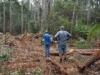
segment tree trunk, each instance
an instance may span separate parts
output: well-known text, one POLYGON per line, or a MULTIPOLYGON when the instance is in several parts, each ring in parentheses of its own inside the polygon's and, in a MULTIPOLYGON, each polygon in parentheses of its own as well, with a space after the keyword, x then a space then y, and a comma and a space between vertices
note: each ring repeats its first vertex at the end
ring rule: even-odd
POLYGON ((43 32, 45 25, 46 12, 46 0, 42 0, 42 11, 41 24, 41 32, 43 32))
POLYGON ((72 15, 72 23, 70 32, 72 35, 72 27, 75 23, 74 24, 75 16, 76 5, 75 3, 72 15))
POLYGON ((37 2, 38 6, 38 12, 37 10, 38 15, 37 13, 38 18, 37 16, 38 20, 38 22, 37 23, 39 28, 40 26, 40 1, 38 0, 38 4, 37 2))
POLYGON ((100 59, 100 50, 98 51, 96 51, 88 60, 84 63, 86 67, 88 67, 92 64, 99 59, 100 59))
POLYGON ((23 33, 23 18, 24 20, 23 15, 23 0, 22 0, 21 4, 22 2, 21 7, 21 33, 23 33))
POLYGON ((4 0, 3 5, 3 32, 5 35, 5 0, 4 0))
POLYGON ((87 0, 88 5, 87 6, 87 10, 88 8, 87 13, 87 24, 90 24, 90 20, 91 14, 90 16, 91 10, 90 0, 87 0))
MULTIPOLYGON (((77 27, 78 23, 78 14, 76 12, 76 20, 75 24, 77 27)), ((76 6, 78 6, 78 0, 76 0, 76 6)))
POLYGON ((10 1, 10 34, 12 34, 12 11, 11 0, 10 1))
POLYGON ((56 61, 51 59, 48 59, 48 61, 52 62, 62 74, 63 75, 68 75, 68 73, 63 67, 63 66, 56 61))
POLYGON ((83 14, 82 16, 83 12, 83 2, 82 0, 81 7, 82 7, 81 10, 81 23, 83 19, 83 14))
POLYGON ((72 18, 72 24, 74 25, 75 16, 76 4, 74 6, 72 18))
POLYGON ((35 4, 34 11, 34 15, 35 27, 34 25, 35 29, 38 23, 39 25, 38 20, 39 22, 39 12, 38 8, 39 10, 38 6, 39 7, 38 3, 40 2, 38 1, 34 1, 34 6, 35 4))
MULTIPOLYGON (((28 10, 27 17, 27 32, 29 32, 29 17, 30 19, 29 15, 29 11, 28 10)), ((28 9, 30 9, 30 0, 28 0, 28 9)))

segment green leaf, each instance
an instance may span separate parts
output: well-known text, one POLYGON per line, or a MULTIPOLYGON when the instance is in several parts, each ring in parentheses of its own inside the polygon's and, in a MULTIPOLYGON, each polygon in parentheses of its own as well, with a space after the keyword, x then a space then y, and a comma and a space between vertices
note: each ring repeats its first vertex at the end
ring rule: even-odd
POLYGON ((100 24, 96 24, 98 25, 93 26, 88 35, 88 38, 100 38, 100 24))

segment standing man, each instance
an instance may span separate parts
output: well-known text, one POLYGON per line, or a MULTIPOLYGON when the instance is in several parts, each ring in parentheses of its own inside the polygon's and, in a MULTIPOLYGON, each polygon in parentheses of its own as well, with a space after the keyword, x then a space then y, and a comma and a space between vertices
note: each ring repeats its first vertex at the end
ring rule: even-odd
POLYGON ((72 35, 68 32, 64 30, 64 26, 61 26, 60 29, 61 30, 57 32, 54 38, 57 42, 58 44, 58 49, 60 60, 60 62, 61 64, 64 58, 64 61, 68 60, 66 58, 66 52, 67 40, 69 40, 70 39, 72 35))
POLYGON ((44 45, 45 51, 45 56, 48 57, 50 56, 50 47, 52 40, 51 41, 51 36, 46 29, 44 36, 43 34, 44 45))

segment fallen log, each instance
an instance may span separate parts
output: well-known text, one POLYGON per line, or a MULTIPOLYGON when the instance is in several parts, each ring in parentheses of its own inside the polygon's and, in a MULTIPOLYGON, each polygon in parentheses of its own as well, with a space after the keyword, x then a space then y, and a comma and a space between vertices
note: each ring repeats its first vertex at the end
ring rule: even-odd
POLYGON ((82 69, 83 68, 83 64, 78 61, 78 60, 73 57, 70 57, 68 60, 68 61, 73 63, 80 69, 82 69))
MULTIPOLYGON (((74 63, 77 67, 79 69, 79 71, 81 71, 81 72, 88 72, 91 73, 91 70, 89 70, 90 65, 92 65, 95 62, 100 59, 100 50, 97 50, 96 52, 77 52, 78 54, 83 54, 83 55, 86 54, 86 55, 91 55, 91 57, 87 59, 87 61, 85 61, 85 63, 82 63, 77 60, 77 59, 74 58, 69 58, 69 61, 74 63)), ((54 64, 57 65, 59 68, 62 68, 62 66, 61 65, 59 65, 59 63, 56 62, 57 61, 51 60, 54 64)), ((55 54, 55 55, 58 55, 58 53, 51 53, 51 55, 55 54)), ((65 70, 63 70, 65 74, 66 72, 65 70)), ((69 53, 70 55, 71 53, 69 53)), ((62 72, 62 70, 60 70, 62 72)), ((67 74, 69 74, 67 73, 67 74)), ((64 68, 63 68, 64 69, 64 68)))
POLYGON ((97 51, 87 60, 84 64, 85 67, 88 67, 92 64, 99 59, 100 59, 100 50, 98 51, 97 51))
POLYGON ((67 71, 63 68, 63 66, 56 61, 51 59, 46 59, 51 62, 58 67, 58 69, 62 74, 63 75, 68 75, 67 71))
POLYGON ((70 63, 74 63, 75 66, 77 66, 77 68, 80 73, 84 73, 85 71, 85 75, 87 73, 91 73, 92 74, 91 70, 87 67, 84 67, 84 64, 80 62, 76 59, 73 57, 71 57, 68 59, 70 63))
MULTIPOLYGON (((68 52, 67 55, 76 54, 87 55, 91 55, 95 53, 96 52, 80 52, 82 51, 78 52, 79 51, 75 52, 68 52)), ((56 52, 54 53, 50 53, 50 55, 54 56, 58 56, 60 55, 56 52)))
POLYGON ((59 54, 55 52, 54 54, 54 52, 49 54, 52 56, 59 56, 59 54))
POLYGON ((100 59, 100 50, 95 52, 94 52, 90 58, 89 57, 87 61, 84 62, 86 63, 81 63, 76 59, 72 57, 69 58, 69 62, 71 62, 75 64, 79 70, 81 72, 85 72, 93 74, 92 73, 90 69, 89 70, 90 65, 91 65, 95 62, 100 59))
POLYGON ((95 53, 93 52, 79 52, 79 54, 84 55, 91 55, 95 53))

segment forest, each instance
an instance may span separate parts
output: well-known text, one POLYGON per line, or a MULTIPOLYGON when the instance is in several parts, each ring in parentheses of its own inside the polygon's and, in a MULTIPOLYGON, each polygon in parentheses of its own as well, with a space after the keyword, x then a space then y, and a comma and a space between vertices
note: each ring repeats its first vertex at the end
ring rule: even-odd
POLYGON ((0 75, 100 75, 100 70, 99 72, 100 66, 100 0, 0 0, 0 75), (52 37, 53 39, 58 30, 59 31, 61 26, 64 26, 66 31, 68 31, 72 36, 70 40, 68 40, 68 45, 67 43, 68 48, 67 57, 67 61, 62 63, 59 63, 59 56, 57 47, 57 43, 53 40, 51 45, 50 52, 50 58, 45 58, 44 56, 44 52, 43 35, 46 29, 48 31, 52 37))

